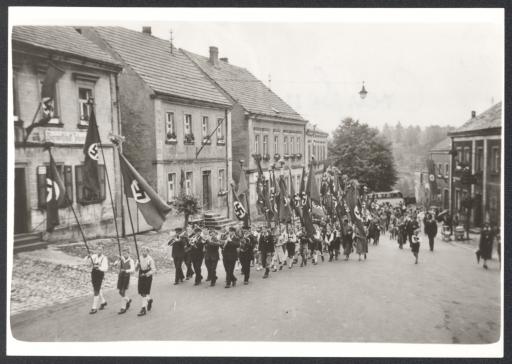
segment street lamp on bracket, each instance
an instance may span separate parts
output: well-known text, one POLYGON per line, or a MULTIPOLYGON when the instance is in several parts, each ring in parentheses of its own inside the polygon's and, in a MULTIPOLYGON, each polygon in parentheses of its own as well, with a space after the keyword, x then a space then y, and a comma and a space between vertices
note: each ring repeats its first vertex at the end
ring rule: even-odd
POLYGON ((361 99, 365 99, 368 93, 366 89, 365 88, 364 82, 363 80, 362 87, 362 88, 360 92, 359 93, 359 94, 361 98, 361 99))

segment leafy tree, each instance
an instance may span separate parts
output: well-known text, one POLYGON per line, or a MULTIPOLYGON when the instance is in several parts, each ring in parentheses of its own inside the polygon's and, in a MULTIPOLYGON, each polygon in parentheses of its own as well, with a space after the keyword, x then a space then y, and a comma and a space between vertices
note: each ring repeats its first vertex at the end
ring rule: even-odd
POLYGON ((187 228, 190 215, 197 214, 200 210, 200 204, 199 199, 192 195, 188 195, 184 193, 180 193, 176 200, 175 199, 174 205, 178 213, 184 213, 184 228, 187 228))
POLYGON ((351 118, 346 118, 340 124, 334 132, 333 137, 329 144, 329 152, 334 161, 334 165, 350 178, 355 178, 360 182, 367 185, 371 190, 377 191, 390 190, 397 181, 397 175, 390 143, 380 135, 378 130, 370 127, 366 124, 355 121, 351 118))

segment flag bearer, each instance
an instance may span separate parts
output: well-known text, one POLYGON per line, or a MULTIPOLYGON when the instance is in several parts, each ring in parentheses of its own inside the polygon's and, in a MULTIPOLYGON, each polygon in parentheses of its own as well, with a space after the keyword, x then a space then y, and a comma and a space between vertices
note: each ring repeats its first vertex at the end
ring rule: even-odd
POLYGON ((92 263, 91 279, 94 293, 94 295, 92 307, 89 313, 93 314, 97 313, 98 307, 98 303, 100 303, 99 310, 103 310, 107 305, 107 303, 101 291, 101 287, 104 277, 105 272, 108 271, 108 259, 103 253, 103 245, 98 245, 95 250, 95 253, 84 258, 92 263))
POLYGON ((269 262, 275 250, 274 245, 274 237, 270 232, 269 228, 265 229, 260 236, 259 243, 259 250, 261 255, 261 259, 262 267, 266 270, 262 278, 268 278, 270 269, 269 268, 269 262))
POLYGON ((118 261, 113 264, 116 266, 120 263, 120 271, 118 277, 117 288, 122 299, 121 309, 117 314, 124 314, 129 308, 132 300, 125 294, 128 288, 131 275, 131 273, 135 272, 135 264, 133 260, 130 255, 130 247, 124 247, 122 253, 122 255, 118 261))
POLYGON ((201 284, 202 278, 201 269, 203 261, 204 255, 204 247, 205 241, 203 237, 204 235, 199 227, 195 229, 195 234, 190 240, 191 249, 190 254, 191 260, 193 265, 193 269, 195 273, 195 285, 201 284))
POLYGON ((286 243, 287 258, 288 268, 291 269, 294 263, 295 252, 297 240, 297 238, 293 229, 291 229, 288 234, 288 239, 286 243))
POLYGON ((149 295, 150 295, 151 288, 153 275, 156 273, 156 267, 153 258, 149 254, 149 248, 144 245, 141 249, 141 253, 140 260, 137 265, 139 271, 138 292, 142 297, 142 305, 141 310, 138 314, 138 316, 146 315, 146 311, 151 311, 153 300, 149 295))
POLYGON ((301 263, 300 267, 307 266, 308 252, 308 247, 310 240, 307 236, 307 235, 304 228, 303 227, 301 231, 299 234, 299 243, 300 241, 299 253, 301 257, 301 263))
POLYGON ((241 272, 244 276, 244 283, 246 286, 249 282, 251 261, 253 258, 253 249, 254 249, 252 236, 251 231, 247 230, 243 232, 243 237, 240 237, 239 259, 241 266, 241 272))

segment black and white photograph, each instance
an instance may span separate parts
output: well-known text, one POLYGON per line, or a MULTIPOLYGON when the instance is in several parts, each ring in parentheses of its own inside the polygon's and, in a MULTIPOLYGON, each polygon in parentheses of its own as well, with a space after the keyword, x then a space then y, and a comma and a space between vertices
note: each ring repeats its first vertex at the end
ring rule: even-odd
POLYGON ((364 357, 378 356, 503 357, 504 122, 505 53, 504 8, 447 9, 121 8, 10 7, 9 12, 8 64, 7 355, 221 356, 364 357))

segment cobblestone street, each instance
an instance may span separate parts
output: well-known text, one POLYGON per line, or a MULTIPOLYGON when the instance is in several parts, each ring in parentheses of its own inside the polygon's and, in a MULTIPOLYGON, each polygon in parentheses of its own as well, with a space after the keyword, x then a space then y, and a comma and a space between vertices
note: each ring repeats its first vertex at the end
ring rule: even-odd
MULTIPOLYGON (((476 263, 473 246, 467 244, 437 241, 435 253, 428 252, 426 238, 422 237, 419 265, 414 265, 414 259, 409 249, 399 250, 395 242, 383 237, 379 246, 371 246, 367 261, 359 262, 354 254, 349 261, 326 262, 304 268, 296 267, 271 274, 270 280, 261 280, 262 272, 252 269, 251 284, 224 290, 222 283, 213 288, 204 283, 195 288, 191 280, 180 286, 171 286, 174 273, 168 273, 170 265, 160 267, 151 291, 155 301, 152 312, 141 318, 136 316, 140 300, 135 291, 136 280, 132 279, 129 295, 135 299, 131 310, 123 316, 117 315, 119 296, 115 290, 106 288, 107 309, 94 316, 87 315, 92 298, 87 275, 84 271, 80 291, 88 296, 11 316, 11 326, 14 337, 19 340, 38 341, 71 341, 138 340, 221 340, 310 341, 443 343, 489 343, 498 340, 500 329, 500 273, 498 263, 493 259, 487 271, 476 263)), ((219 277, 225 277, 221 262, 217 270, 219 277)), ((147 237, 158 245, 159 238, 154 235, 147 237)), ((73 284, 72 278, 68 277, 63 280, 73 284)), ((61 271, 51 275, 59 276, 61 271)))

